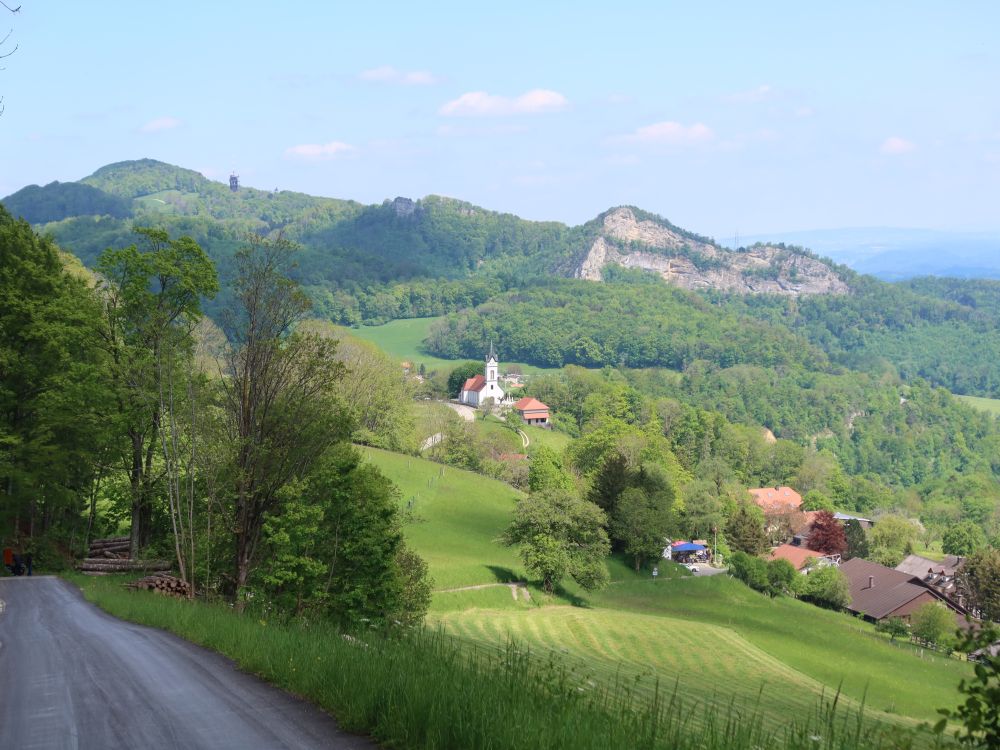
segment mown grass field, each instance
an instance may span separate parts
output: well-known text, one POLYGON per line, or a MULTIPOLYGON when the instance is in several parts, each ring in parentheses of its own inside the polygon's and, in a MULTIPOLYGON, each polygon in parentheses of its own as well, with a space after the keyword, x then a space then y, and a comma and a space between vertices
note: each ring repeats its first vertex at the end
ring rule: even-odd
POLYGON ((524 580, 525 574, 515 550, 496 544, 495 538, 509 522, 519 493, 508 485, 476 474, 416 458, 365 447, 364 455, 400 487, 402 504, 410 518, 405 527, 406 540, 427 560, 436 588, 450 588, 511 580, 524 580))
MULTIPOLYGON (((552 651, 574 661, 598 683, 629 679, 639 692, 652 694, 658 678, 661 687, 677 684, 683 695, 707 705, 722 705, 730 701, 758 705, 764 720, 777 725, 817 704, 818 697, 839 691, 855 707, 864 701, 875 716, 911 725, 935 719, 936 709, 958 704, 957 682, 970 671, 967 664, 888 642, 863 621, 789 598, 770 599, 725 576, 692 577, 670 564, 661 565, 661 578, 653 583, 646 572, 638 575, 616 557, 609 562, 613 583, 601 593, 587 594, 570 583, 560 596, 547 597, 535 586, 529 586, 531 601, 513 598, 509 588, 503 586, 436 593, 428 622, 469 641, 497 646, 508 638, 542 652, 552 651)), ((517 493, 501 483, 422 460, 366 449, 369 459, 401 486, 404 500, 413 495, 416 520, 406 526, 407 539, 429 562, 439 590, 525 578, 516 551, 499 546, 494 539, 510 519, 517 493)))
POLYGON ((956 397, 977 409, 981 410, 996 416, 1000 416, 1000 399, 996 399, 962 395, 956 397))

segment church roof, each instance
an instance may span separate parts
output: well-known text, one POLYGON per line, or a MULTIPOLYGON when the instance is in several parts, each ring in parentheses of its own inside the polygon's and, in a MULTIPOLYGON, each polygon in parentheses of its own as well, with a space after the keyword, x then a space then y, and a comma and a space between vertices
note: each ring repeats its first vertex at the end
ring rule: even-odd
POLYGON ((490 342, 490 348, 488 353, 486 357, 486 362, 489 362, 491 360, 498 361, 498 359, 494 349, 494 346, 492 340, 490 342))
POLYGON ((486 380, 484 374, 477 374, 477 375, 466 380, 462 388, 463 391, 479 392, 486 386, 486 380))

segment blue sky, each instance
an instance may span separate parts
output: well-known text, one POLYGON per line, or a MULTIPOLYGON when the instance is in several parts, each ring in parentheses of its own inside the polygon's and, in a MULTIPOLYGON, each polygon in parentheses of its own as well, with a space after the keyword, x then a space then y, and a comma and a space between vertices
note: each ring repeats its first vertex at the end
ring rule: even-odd
POLYGON ((637 204, 687 228, 717 237, 829 227, 892 226, 961 230, 1000 230, 1000 56, 997 51, 1000 5, 992 2, 686 3, 600 2, 498 3, 176 2, 22 0, 22 11, 8 20, 19 48, 0 72, 5 111, 0 120, 0 196, 29 184, 80 179, 106 163, 148 156, 195 169, 217 180, 236 169, 245 184, 376 202, 388 197, 445 194, 530 218, 580 223, 612 205, 637 204))

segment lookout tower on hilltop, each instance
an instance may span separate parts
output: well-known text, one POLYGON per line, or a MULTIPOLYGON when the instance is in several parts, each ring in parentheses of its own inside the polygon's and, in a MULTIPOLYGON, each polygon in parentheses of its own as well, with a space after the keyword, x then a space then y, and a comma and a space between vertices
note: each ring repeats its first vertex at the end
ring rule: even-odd
POLYGON ((239 176, 234 172, 230 174, 229 182, 230 190, 233 192, 237 192, 239 189, 239 176))

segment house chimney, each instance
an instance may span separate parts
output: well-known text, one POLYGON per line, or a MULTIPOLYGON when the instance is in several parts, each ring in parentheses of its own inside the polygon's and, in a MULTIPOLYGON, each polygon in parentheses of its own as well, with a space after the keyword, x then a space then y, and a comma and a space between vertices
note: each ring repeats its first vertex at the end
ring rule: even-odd
POLYGON ((870 574, 869 579, 869 584, 868 588, 870 589, 874 588, 874 576, 870 574))

